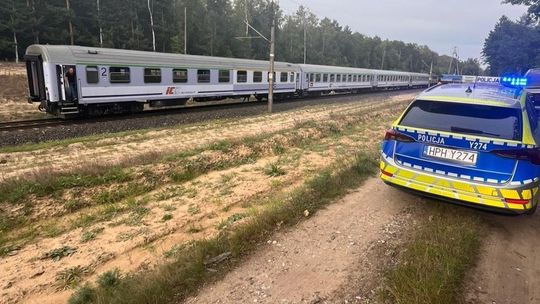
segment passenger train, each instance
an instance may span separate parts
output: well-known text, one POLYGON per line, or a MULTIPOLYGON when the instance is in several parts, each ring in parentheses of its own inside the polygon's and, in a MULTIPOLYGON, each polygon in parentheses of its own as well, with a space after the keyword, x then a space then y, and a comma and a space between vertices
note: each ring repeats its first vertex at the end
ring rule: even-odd
MULTIPOLYGON (((32 45, 27 48, 25 57, 29 84, 29 102, 40 102, 40 110, 66 118, 81 115, 102 115, 116 113, 125 113, 143 111, 145 104, 153 108, 166 106, 183 105, 189 100, 200 102, 230 98, 248 98, 252 96, 260 100, 267 98, 268 92, 269 65, 267 61, 162 53, 76 46, 52 45, 32 45)), ((275 99, 319 95, 343 92, 357 93, 362 90, 393 89, 420 87, 427 87, 430 81, 429 74, 340 67, 275 62, 274 93, 275 99)))

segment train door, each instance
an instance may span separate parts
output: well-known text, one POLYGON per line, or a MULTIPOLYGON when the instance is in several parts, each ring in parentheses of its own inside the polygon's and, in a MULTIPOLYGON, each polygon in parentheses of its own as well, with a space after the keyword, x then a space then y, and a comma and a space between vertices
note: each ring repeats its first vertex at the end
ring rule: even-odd
POLYGON ((72 104, 77 102, 79 98, 78 93, 78 87, 76 71, 76 67, 73 65, 56 65, 58 84, 58 89, 60 96, 60 100, 64 101, 68 104, 72 104))
POLYGON ((28 55, 25 57, 26 63, 27 74, 29 93, 29 102, 37 102, 46 100, 46 93, 44 80, 43 63, 41 56, 34 56, 28 55))

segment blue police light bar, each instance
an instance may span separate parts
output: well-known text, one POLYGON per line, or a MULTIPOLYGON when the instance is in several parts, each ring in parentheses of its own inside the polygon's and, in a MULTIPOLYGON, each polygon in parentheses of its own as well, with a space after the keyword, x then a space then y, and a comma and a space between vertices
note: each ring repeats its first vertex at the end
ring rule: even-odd
POLYGON ((523 77, 501 77, 501 84, 506 85, 504 86, 519 87, 526 87, 528 82, 528 79, 523 77))

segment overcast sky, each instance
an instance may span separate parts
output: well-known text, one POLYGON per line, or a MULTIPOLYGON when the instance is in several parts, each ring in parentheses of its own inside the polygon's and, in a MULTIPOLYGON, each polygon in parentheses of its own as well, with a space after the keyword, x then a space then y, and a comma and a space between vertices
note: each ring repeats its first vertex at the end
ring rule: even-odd
POLYGON ((525 7, 501 4, 501 0, 451 0, 447 1, 437 0, 279 0, 280 7, 288 14, 295 12, 300 3, 307 7, 320 18, 325 17, 336 20, 342 25, 348 25, 355 31, 371 36, 378 36, 384 39, 397 40, 427 45, 438 53, 451 55, 453 47, 457 45, 460 58, 480 58, 483 44, 486 37, 503 14, 513 19, 517 19, 527 11, 525 7))

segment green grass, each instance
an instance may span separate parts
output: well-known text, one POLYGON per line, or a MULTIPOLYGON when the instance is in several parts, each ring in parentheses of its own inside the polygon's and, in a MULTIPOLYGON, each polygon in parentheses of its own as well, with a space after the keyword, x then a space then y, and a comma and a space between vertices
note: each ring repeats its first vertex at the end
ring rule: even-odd
POLYGON ((119 269, 115 268, 114 270, 108 271, 102 274, 98 277, 97 282, 98 286, 102 287, 103 288, 112 288, 120 283, 121 277, 119 269))
POLYGON ((104 231, 104 227, 99 227, 94 229, 82 232, 80 242, 82 243, 86 243, 95 239, 98 235, 104 231))
POLYGON ((275 163, 269 163, 264 169, 264 173, 269 176, 272 177, 277 177, 282 176, 286 174, 285 170, 283 170, 279 164, 275 163))
POLYGON ((64 246, 57 248, 50 251, 46 253, 43 257, 44 259, 47 258, 53 259, 54 261, 58 261, 63 258, 69 256, 73 254, 77 251, 77 248, 68 246, 64 246))
POLYGON ((437 205, 430 209, 431 221, 427 220, 420 225, 405 248, 397 266, 386 273, 384 284, 381 294, 384 303, 406 304, 411 303, 460 303, 462 299, 464 278, 466 274, 474 265, 478 256, 481 236, 483 232, 483 227, 478 217, 470 214, 470 210, 456 210, 455 206, 443 205, 437 205))
POLYGON ((56 193, 62 190, 80 187, 87 188, 115 182, 126 182, 132 180, 133 177, 127 170, 119 168, 111 168, 103 174, 98 175, 88 174, 74 174, 54 176, 56 175, 41 174, 33 181, 29 181, 22 179, 15 179, 9 180, 0 184, 0 202, 17 203, 29 198, 29 196, 34 195, 38 197, 42 197, 56 193))
POLYGON ((161 220, 163 222, 169 221, 169 220, 173 219, 173 215, 169 213, 165 213, 167 214, 164 214, 161 220))
POLYGON ((153 189, 153 187, 149 185, 143 184, 139 182, 131 182, 125 185, 124 185, 117 189, 110 190, 101 192, 97 194, 93 197, 94 202, 100 205, 113 204, 121 201, 127 198, 134 197, 145 193, 153 189))
POLYGON ((241 257, 252 252, 273 233, 278 225, 293 225, 306 218, 303 213, 307 210, 312 214, 337 198, 345 194, 348 189, 358 186, 365 179, 376 171, 376 158, 360 153, 353 161, 341 162, 335 167, 326 170, 309 181, 290 195, 285 196, 253 216, 247 221, 230 229, 225 229, 217 236, 213 238, 194 242, 188 246, 175 248, 174 257, 174 261, 164 265, 152 272, 123 278, 120 283, 113 288, 104 288, 98 285, 92 288, 86 286, 75 293, 69 303, 164 303, 177 301, 183 298, 205 283, 222 275, 227 270, 234 266, 241 257), (218 269, 218 274, 207 272, 205 262, 210 257, 215 257, 227 252, 231 253, 230 259, 221 265, 211 266, 218 269))
POLYGON ((82 280, 83 276, 89 273, 88 269, 84 267, 80 266, 76 266, 67 268, 57 273, 55 285, 58 290, 62 290, 73 289, 79 285, 82 280))

